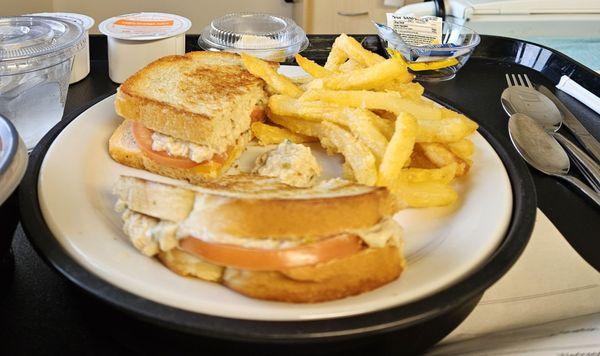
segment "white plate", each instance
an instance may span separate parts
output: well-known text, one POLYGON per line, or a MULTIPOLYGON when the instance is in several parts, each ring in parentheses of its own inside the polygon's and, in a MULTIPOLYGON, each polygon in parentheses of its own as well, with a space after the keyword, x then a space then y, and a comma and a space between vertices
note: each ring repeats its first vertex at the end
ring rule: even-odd
MULTIPOLYGON (((262 301, 245 297, 232 291, 221 285, 178 276, 164 267, 156 260, 144 256, 132 247, 121 230, 122 223, 118 214, 112 209, 115 199, 110 190, 119 175, 126 174, 166 181, 170 179, 120 165, 111 159, 107 150, 108 139, 121 120, 115 113, 111 96, 85 111, 64 129, 50 146, 41 167, 38 184, 40 205, 47 224, 55 237, 70 255, 85 268, 112 284, 146 299, 182 309, 212 315, 244 319, 267 320, 302 320, 331 318, 354 315, 396 306, 425 297, 452 284, 472 271, 492 253, 502 239, 509 223, 512 209, 512 192, 507 173, 501 161, 489 143, 479 133, 472 136, 476 151, 473 166, 468 177, 456 185, 460 195, 459 201, 451 207, 401 211, 396 217, 405 230, 405 251, 408 261, 408 267, 398 280, 373 291, 336 301, 313 304, 294 304, 262 301)), ((330 177, 339 171, 339 158, 329 157, 321 152, 317 157, 330 177)), ((242 157, 242 162, 250 162, 260 149, 251 147, 242 157)), ((289 75, 299 75, 297 67, 284 67, 283 71, 289 75)))

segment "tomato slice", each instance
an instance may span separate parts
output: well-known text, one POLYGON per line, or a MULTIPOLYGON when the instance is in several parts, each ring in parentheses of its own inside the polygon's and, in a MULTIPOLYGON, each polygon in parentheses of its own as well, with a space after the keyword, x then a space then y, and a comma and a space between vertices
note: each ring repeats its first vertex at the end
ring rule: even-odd
POLYGON ((132 124, 132 132, 136 142, 140 148, 146 155, 148 157, 159 164, 171 167, 180 168, 184 168, 184 169, 196 167, 210 162, 214 162, 222 164, 227 159, 227 153, 219 155, 214 155, 210 161, 206 161, 199 163, 188 158, 171 156, 165 151, 156 151, 152 149, 152 135, 153 131, 147 128, 140 123, 134 121, 132 124))
POLYGON ((192 237, 188 237, 181 240, 179 246, 185 250, 215 264, 247 270, 262 271, 274 271, 283 269, 317 264, 337 258, 342 258, 359 252, 363 247, 361 240, 358 236, 344 234, 317 242, 286 249, 256 249, 227 244, 209 243, 192 237))

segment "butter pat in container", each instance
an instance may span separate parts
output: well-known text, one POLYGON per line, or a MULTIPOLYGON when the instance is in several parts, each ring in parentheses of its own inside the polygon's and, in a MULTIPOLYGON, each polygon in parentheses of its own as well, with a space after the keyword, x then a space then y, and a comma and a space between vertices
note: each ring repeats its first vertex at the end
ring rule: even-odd
POLYGON ((266 60, 283 62, 305 49, 309 43, 304 30, 300 27, 290 18, 261 13, 232 13, 213 20, 202 32, 198 40, 199 46, 205 50, 218 51, 225 51, 238 53, 243 52, 266 60))
POLYGON ((29 16, 40 16, 53 17, 72 21, 81 25, 85 31, 84 35, 86 39, 84 48, 75 54, 72 66, 69 84, 75 83, 85 78, 89 74, 90 70, 89 38, 89 30, 95 23, 94 19, 86 15, 74 13, 48 12, 50 13, 39 13, 28 15, 29 16))
POLYGON ((143 12, 123 15, 104 20, 99 26, 99 30, 107 36, 109 68, 109 77, 113 82, 121 83, 137 71, 153 61, 164 56, 185 54, 185 34, 191 26, 191 21, 184 17, 172 14, 143 12))

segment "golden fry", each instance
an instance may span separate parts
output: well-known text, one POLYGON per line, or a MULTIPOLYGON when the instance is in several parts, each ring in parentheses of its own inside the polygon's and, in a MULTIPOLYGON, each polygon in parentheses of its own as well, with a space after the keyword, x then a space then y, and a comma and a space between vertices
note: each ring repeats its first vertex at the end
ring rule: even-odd
POLYGON ((406 181, 416 183, 431 181, 434 181, 446 184, 450 183, 454 178, 456 174, 457 168, 457 163, 452 163, 448 165, 440 168, 429 169, 417 168, 411 168, 403 169, 401 172, 400 181, 406 181))
POLYGON ((268 63, 260 59, 244 53, 241 53, 242 60, 245 68, 254 75, 263 79, 275 92, 293 97, 298 97, 302 95, 303 91, 288 78, 276 72, 276 70, 268 63))
POLYGON ((431 119, 418 119, 419 129, 417 136, 417 142, 455 142, 461 140, 475 131, 475 129, 468 120, 460 117, 453 118, 431 119))
POLYGON ((342 50, 340 44, 342 41, 341 36, 338 36, 335 40, 333 44, 324 67, 326 70, 334 71, 338 69, 338 67, 348 59, 348 55, 342 50))
POLYGON ((394 133, 388 145, 381 163, 379 167, 379 177, 377 184, 382 186, 393 187, 399 179, 402 168, 411 155, 415 142, 418 127, 416 120, 411 114, 400 114, 396 120, 394 133))
POLYGON ((452 153, 464 160, 470 160, 474 152, 474 145, 472 141, 468 139, 463 139, 459 141, 451 142, 446 144, 452 153))
POLYGON ((328 149, 332 149, 342 154, 347 162, 352 168, 353 173, 358 183, 369 185, 374 185, 377 181, 377 175, 376 162, 375 158, 369 149, 364 144, 359 141, 349 132, 337 125, 329 122, 324 122, 319 125, 321 125, 320 136, 321 144, 328 149))
POLYGON ((348 58, 352 59, 356 61, 362 65, 368 67, 376 64, 385 60, 385 58, 377 54, 366 49, 355 39, 345 34, 341 34, 336 40, 335 42, 339 42, 339 48, 347 54, 348 58))
POLYGON ((388 142, 385 136, 380 132, 369 118, 362 114, 359 109, 347 109, 343 111, 348 120, 348 126, 355 137, 369 148, 375 157, 378 164, 382 161, 388 142))
POLYGON ((394 80, 390 82, 386 83, 375 90, 382 91, 394 91, 400 93, 402 97, 409 98, 413 100, 420 100, 424 92, 424 87, 418 83, 410 81, 414 78, 407 77, 403 80, 407 80, 407 82, 403 82, 399 80, 394 80))
POLYGON ((350 89, 354 90, 361 89, 375 89, 399 77, 410 77, 403 62, 395 59, 388 59, 369 67, 345 73, 335 74, 326 77, 322 79, 324 88, 339 90, 350 89))
POLYGON ((418 145, 422 150, 424 155, 434 164, 438 167, 443 167, 448 165, 452 163, 456 163, 457 167, 456 176, 463 176, 468 172, 469 168, 469 164, 464 160, 460 158, 454 154, 444 145, 440 143, 418 143, 418 145))
POLYGON ((328 76, 335 73, 321 66, 313 61, 308 59, 304 57, 299 54, 295 54, 295 58, 300 67, 310 75, 315 78, 320 78, 328 76))
POLYGON ((315 122, 300 119, 296 118, 277 115, 270 112, 268 112, 268 116, 271 121, 295 133, 310 137, 318 137, 320 129, 320 124, 315 122))
POLYGON ((288 129, 271 125, 265 124, 261 122, 254 122, 251 126, 252 133, 258 140, 261 145, 278 144, 286 140, 296 143, 316 142, 316 137, 311 137, 295 133, 288 129))
POLYGON ((450 205, 457 200, 458 196, 456 192, 451 186, 443 183, 434 181, 422 182, 411 182, 403 181, 396 185, 391 191, 408 207, 419 208, 442 206, 450 205))
POLYGON ((399 115, 404 112, 408 113, 419 119, 441 119, 441 112, 439 108, 431 106, 402 97, 398 92, 377 92, 362 90, 346 90, 340 91, 320 89, 312 89, 305 92, 300 99, 302 101, 313 101, 318 100, 341 105, 360 108, 384 110, 399 115))
POLYGON ((346 62, 342 63, 339 67, 339 71, 345 73, 345 72, 349 72, 360 69, 365 68, 365 67, 356 61, 352 59, 348 59, 346 62))

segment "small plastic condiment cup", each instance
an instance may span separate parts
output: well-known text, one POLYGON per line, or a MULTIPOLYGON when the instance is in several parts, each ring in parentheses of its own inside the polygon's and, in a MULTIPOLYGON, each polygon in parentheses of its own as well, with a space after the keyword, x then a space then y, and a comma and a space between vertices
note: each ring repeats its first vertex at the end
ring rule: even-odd
POLYGON ((79 23, 58 18, 35 16, 20 16, 16 17, 0 17, 0 114, 11 120, 24 141, 27 148, 31 150, 50 128, 60 121, 64 110, 73 58, 86 44, 85 30, 79 23))
POLYGON ((213 20, 202 32, 198 40, 199 46, 205 50, 234 52, 238 53, 242 52, 250 54, 263 59, 282 62, 305 49, 309 43, 304 30, 300 27, 290 18, 261 13, 232 13, 213 20))
POLYGON ((83 49, 75 55, 73 62, 69 84, 75 83, 85 78, 89 74, 90 70, 89 36, 89 31, 95 22, 94 19, 86 15, 74 13, 50 12, 46 13, 40 13, 30 14, 26 16, 41 16, 54 17, 74 21, 82 25, 85 31, 86 43, 83 49))
POLYGON ((185 53, 185 33, 191 26, 191 21, 187 18, 172 14, 143 12, 123 15, 111 18, 100 23, 99 30, 107 36, 109 67, 109 78, 116 83, 121 83, 140 69, 155 60, 165 56, 185 53))

